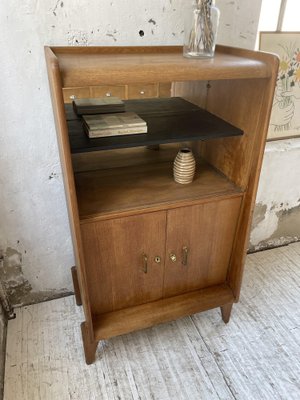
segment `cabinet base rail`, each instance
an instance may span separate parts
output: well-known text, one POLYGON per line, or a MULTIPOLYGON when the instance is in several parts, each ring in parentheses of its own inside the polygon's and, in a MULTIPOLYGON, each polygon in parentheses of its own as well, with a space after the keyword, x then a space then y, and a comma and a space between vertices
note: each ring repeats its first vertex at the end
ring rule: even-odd
POLYGON ((116 336, 151 327, 158 324, 174 320, 178 318, 219 307, 221 307, 222 318, 225 323, 229 322, 232 306, 235 300, 232 291, 229 286, 225 284, 221 284, 207 288, 160 300, 145 304, 140 305, 95 316, 93 319, 94 341, 90 342, 89 336, 87 330, 89 326, 85 323, 82 324, 82 334, 84 345, 85 355, 87 364, 92 364, 95 360, 95 356, 97 345, 99 340, 104 340, 116 336))

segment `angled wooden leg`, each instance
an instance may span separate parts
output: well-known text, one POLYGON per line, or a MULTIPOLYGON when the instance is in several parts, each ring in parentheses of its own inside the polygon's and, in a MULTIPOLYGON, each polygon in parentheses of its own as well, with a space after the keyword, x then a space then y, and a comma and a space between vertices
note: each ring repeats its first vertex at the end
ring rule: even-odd
POLYGON ((93 363, 94 363, 95 359, 96 349, 97 349, 98 341, 95 341, 91 342, 87 331, 87 327, 85 322, 81 323, 81 329, 83 342, 85 357, 86 363, 89 365, 93 363))
POLYGON ((77 274, 77 270, 75 266, 74 265, 71 269, 73 284, 75 297, 76 303, 79 306, 83 305, 82 304, 81 296, 79 286, 77 274))
POLYGON ((221 310, 222 318, 225 324, 229 322, 232 309, 233 303, 230 303, 223 306, 221 306, 221 310))

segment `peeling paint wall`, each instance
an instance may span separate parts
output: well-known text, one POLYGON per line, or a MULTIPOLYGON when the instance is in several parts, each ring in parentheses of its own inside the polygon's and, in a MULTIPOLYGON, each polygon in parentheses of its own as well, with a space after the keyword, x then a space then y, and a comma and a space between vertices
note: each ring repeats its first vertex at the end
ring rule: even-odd
POLYGON ((267 248, 276 247, 300 240, 300 181, 299 177, 300 165, 300 139, 281 140, 267 143, 264 158, 253 221, 249 247, 250 251, 261 250, 267 248))
MULTIPOLYGON (((66 288, 33 291, 30 283, 25 276, 23 270, 23 266, 22 253, 15 249, 8 247, 6 250, 1 252, 0 256, 1 260, 0 267, 0 279, 3 284, 5 290, 11 304, 18 306, 24 304, 31 304, 47 300, 50 298, 56 298, 71 294, 71 291, 66 288)), ((26 249, 24 253, 26 255, 26 249)))
MULTIPOLYGON (((72 290, 70 268, 74 263, 67 213, 47 78, 43 45, 177 45, 183 42, 183 10, 186 0, 163 0, 157 3, 150 0, 136 0, 129 3, 122 0, 83 1, 75 0, 11 0, 3 2, 0 8, 0 23, 1 27, 0 46, 3 57, 0 67, 1 84, 0 99, 1 110, 0 155, 0 249, 3 255, 3 263, 0 273, 14 304, 25 304, 66 294, 72 290)), ((226 1, 218 0, 217 4, 222 12, 218 39, 219 43, 249 48, 254 46, 261 0, 244 0, 226 1)))

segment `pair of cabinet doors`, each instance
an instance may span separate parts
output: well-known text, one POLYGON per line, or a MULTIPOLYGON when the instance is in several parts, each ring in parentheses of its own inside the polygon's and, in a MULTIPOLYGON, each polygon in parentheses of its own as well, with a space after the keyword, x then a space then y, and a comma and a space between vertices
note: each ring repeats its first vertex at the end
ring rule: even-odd
POLYGON ((131 216, 81 224, 81 228, 88 288, 92 312, 95 315, 157 300, 225 282, 240 209, 241 197, 236 197, 185 207, 181 207, 165 211, 152 212, 131 216))

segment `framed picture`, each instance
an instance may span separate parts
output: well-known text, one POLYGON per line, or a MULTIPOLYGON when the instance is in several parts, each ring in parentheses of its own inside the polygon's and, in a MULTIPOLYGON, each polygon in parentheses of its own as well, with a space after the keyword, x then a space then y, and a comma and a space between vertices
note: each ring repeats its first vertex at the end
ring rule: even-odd
POLYGON ((269 128, 268 137, 269 140, 281 139, 295 137, 300 137, 300 32, 260 32, 260 40, 259 49, 265 51, 277 54, 280 58, 280 62, 273 104, 269 128))

